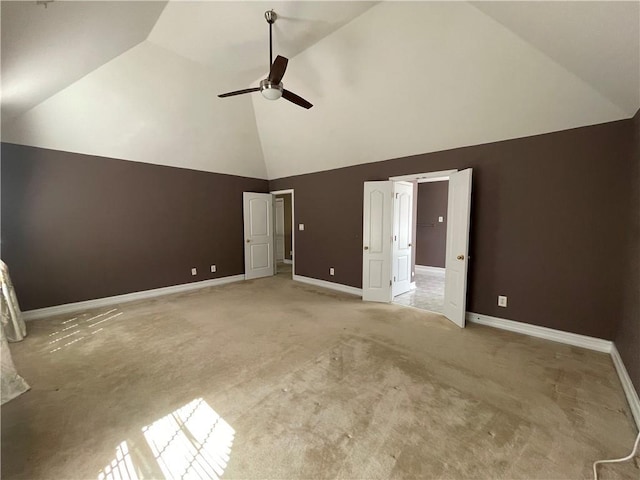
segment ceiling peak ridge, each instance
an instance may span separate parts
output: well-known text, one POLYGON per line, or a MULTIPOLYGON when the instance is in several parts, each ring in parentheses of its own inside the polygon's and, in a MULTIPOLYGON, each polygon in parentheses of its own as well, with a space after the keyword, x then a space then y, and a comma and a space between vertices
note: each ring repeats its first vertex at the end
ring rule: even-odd
MULTIPOLYGON (((477 4, 482 4, 484 1, 474 0, 468 0, 464 2, 469 4, 501 28, 509 32, 544 57, 588 88, 618 111, 623 116, 620 118, 632 118, 640 106, 640 83, 638 86, 638 95, 635 105, 622 105, 612 98, 600 88, 573 70, 563 63, 555 59, 533 43, 495 17, 478 7, 477 4)), ((636 3, 640 4, 640 0, 632 0, 636 3)), ((575 0, 578 4, 581 0, 575 0)), ((596 2, 600 0, 589 0, 596 2)), ((639 74, 640 72, 640 61, 639 63, 639 74)))

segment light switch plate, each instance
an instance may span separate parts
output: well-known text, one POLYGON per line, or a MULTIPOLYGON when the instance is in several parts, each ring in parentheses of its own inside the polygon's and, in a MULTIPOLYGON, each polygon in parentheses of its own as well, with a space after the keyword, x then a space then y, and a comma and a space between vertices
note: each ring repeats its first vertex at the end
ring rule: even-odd
POLYGON ((444 219, 443 220, 443 216, 439 216, 438 218, 438 222, 442 223, 444 219))
POLYGON ((300 223, 302 224, 299 224, 299 230, 302 231, 304 230, 304 224, 300 223))

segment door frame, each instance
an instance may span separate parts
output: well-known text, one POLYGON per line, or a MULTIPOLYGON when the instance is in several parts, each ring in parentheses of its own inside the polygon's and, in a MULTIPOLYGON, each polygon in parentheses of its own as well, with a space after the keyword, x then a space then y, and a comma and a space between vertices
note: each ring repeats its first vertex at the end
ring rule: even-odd
MULTIPOLYGON (((389 177, 389 180, 395 182, 416 182, 416 184, 439 181, 448 181, 450 175, 459 171, 458 169, 450 169, 450 170, 426 172, 389 177)), ((416 226, 417 217, 414 211, 412 222, 412 231, 416 232, 417 224, 416 226)), ((413 263, 412 278, 412 285, 415 286, 415 282, 413 278, 415 271, 415 263, 413 263)), ((412 256, 415 260, 415 251, 412 256)), ((417 190, 415 193, 417 199, 417 190)), ((448 239, 446 239, 447 243, 448 245, 448 239)), ((394 297, 392 297, 392 303, 394 297)))
MULTIPOLYGON (((295 260, 296 256, 295 239, 295 233, 296 229, 295 220, 295 198, 294 189, 284 189, 282 190, 273 191, 269 192, 274 196, 274 203, 275 201, 275 195, 290 194, 291 196, 291 217, 292 231, 291 229, 292 243, 291 248, 293 252, 291 256, 292 272, 292 279, 295 275, 295 260)), ((286 258, 286 251, 285 256, 286 258)))
MULTIPOLYGON (((450 169, 452 170, 435 171, 395 176, 389 177, 389 180, 394 182, 403 181, 416 182, 417 184, 422 183, 438 181, 448 181, 451 174, 458 173, 460 169, 450 169)), ((449 245, 450 238, 449 237, 450 232, 447 228, 447 235, 446 244, 449 245)), ((416 224, 416 216, 414 215, 413 228, 415 232, 416 224)), ((449 213, 449 201, 447 207, 447 216, 449 213)), ((389 214, 393 217, 393 211, 389 214)), ((412 265, 415 272, 415 264, 412 265)), ((471 259, 469 255, 467 259, 471 259)), ((392 303, 394 298, 392 297, 392 303)), ((391 257, 390 261, 392 261, 391 257)))
POLYGON ((285 233, 284 202, 284 198, 277 198, 276 196, 274 203, 274 217, 275 221, 274 240, 274 249, 276 256, 276 263, 279 261, 278 256, 278 251, 280 247, 279 242, 278 226, 279 220, 279 209, 282 209, 282 227, 283 231, 281 241, 282 239, 282 253, 283 257, 282 260, 284 263, 286 255, 285 249, 286 243, 284 237, 285 237, 285 233))

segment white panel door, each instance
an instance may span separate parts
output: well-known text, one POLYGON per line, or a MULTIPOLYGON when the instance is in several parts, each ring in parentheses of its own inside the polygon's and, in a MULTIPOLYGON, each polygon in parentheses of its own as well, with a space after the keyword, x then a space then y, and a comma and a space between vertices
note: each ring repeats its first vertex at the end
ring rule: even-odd
POLYGON ((276 224, 275 229, 276 251, 276 261, 283 261, 285 257, 285 249, 284 206, 284 200, 280 198, 281 199, 276 199, 276 224))
POLYGON ((273 219, 273 200, 271 194, 243 192, 243 202, 245 245, 245 279, 251 279, 274 275, 274 255, 273 248, 274 244, 273 219))
POLYGON ((412 243, 412 230, 413 184, 405 182, 394 182, 394 194, 393 201, 394 205, 393 226, 393 254, 392 258, 393 278, 392 295, 395 296, 405 293, 411 289, 412 243))
POLYGON ((468 169, 449 175, 447 238, 445 268, 445 288, 444 311, 446 317, 461 327, 465 326, 466 295, 467 279, 471 196, 472 174, 472 169, 468 169))
POLYGON ((364 182, 363 229, 363 300, 367 301, 388 302, 392 301, 391 275, 392 219, 393 197, 393 181, 378 181, 376 182, 364 182))

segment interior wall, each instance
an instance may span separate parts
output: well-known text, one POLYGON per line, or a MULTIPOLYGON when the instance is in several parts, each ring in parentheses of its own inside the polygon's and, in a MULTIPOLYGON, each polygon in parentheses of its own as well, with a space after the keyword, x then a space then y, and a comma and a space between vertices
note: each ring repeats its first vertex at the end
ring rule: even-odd
POLYGON ((282 198, 284 202, 284 235, 285 247, 284 258, 287 260, 292 260, 292 254, 291 256, 292 246, 292 201, 291 194, 280 194, 275 196, 278 198, 282 198))
POLYGON ((264 180, 205 172, 3 143, 1 149, 1 256, 9 266, 21 308, 28 310, 244 273, 242 191, 268 192, 268 182, 264 180), (211 264, 216 264, 217 272, 210 273, 211 264), (192 267, 197 268, 197 275, 191 276, 192 267))
POLYGON ((296 223, 305 223, 305 230, 296 234, 296 274, 360 288, 362 273, 362 229, 363 181, 385 180, 392 176, 473 167, 473 176, 468 299, 467 310, 479 313, 606 339, 613 339, 621 312, 622 291, 625 280, 620 274, 628 260, 620 249, 620 239, 627 237, 627 226, 619 219, 628 217, 636 207, 629 203, 629 146, 633 125, 630 119, 615 122, 529 137, 413 156, 274 180, 269 183, 272 190, 292 188, 296 189, 296 223), (497 307, 497 295, 508 295, 508 308, 497 307), (335 267, 335 277, 329 277, 329 266, 335 267))
POLYGON ((625 225, 627 237, 626 247, 621 252, 626 258, 624 264, 625 268, 623 277, 625 281, 623 287, 624 294, 623 299, 620 325, 616 333, 615 344, 624 362, 636 390, 640 395, 640 110, 633 119, 633 134, 629 169, 626 175, 631 187, 630 214, 625 225))
POLYGON ((445 268, 447 221, 448 189, 448 181, 440 181, 438 182, 427 182, 418 184, 418 196, 416 230, 416 265, 445 268), (443 222, 439 222, 439 217, 443 217, 443 222))

